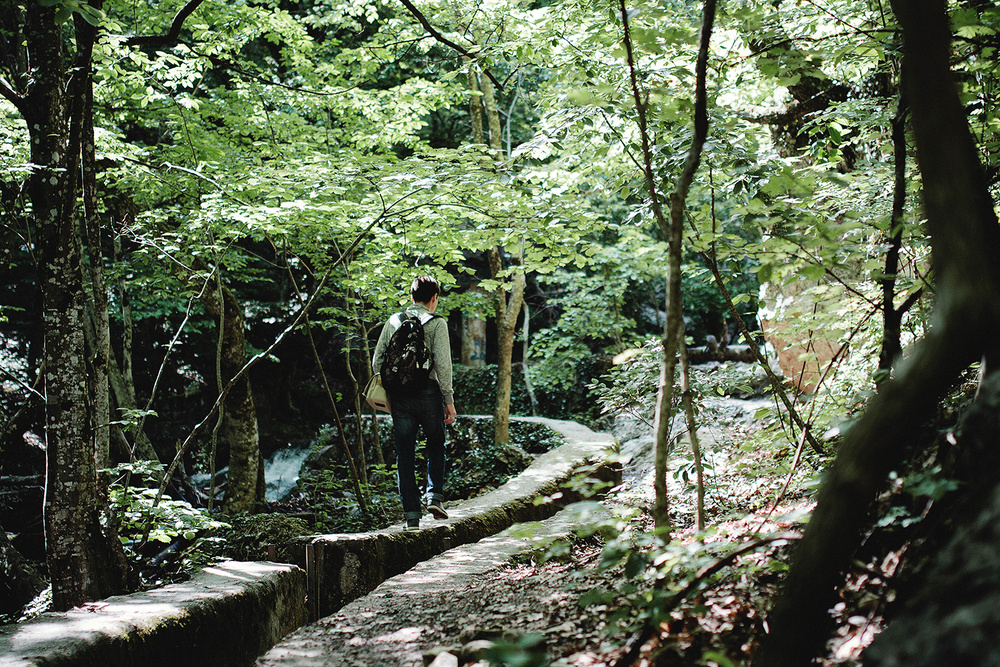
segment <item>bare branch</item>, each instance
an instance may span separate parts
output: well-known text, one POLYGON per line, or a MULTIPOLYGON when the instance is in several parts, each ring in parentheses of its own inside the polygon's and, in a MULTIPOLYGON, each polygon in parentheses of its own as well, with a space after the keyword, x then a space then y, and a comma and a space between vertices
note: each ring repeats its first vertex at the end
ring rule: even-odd
MULTIPOLYGON (((410 0, 399 0, 404 6, 424 28, 432 36, 441 43, 453 49, 462 55, 474 60, 477 59, 477 54, 450 40, 433 27, 433 26, 420 10, 414 6, 410 0)), ((483 72, 493 83, 498 90, 504 90, 503 84, 495 78, 489 68, 483 68, 483 72)))
POLYGON ((184 21, 201 5, 204 0, 189 0, 189 2, 182 7, 174 17, 167 33, 163 35, 140 36, 136 36, 126 40, 125 44, 129 46, 143 46, 162 47, 171 46, 178 41, 184 21))
POLYGON ((7 100, 20 111, 25 101, 23 97, 16 92, 7 82, 0 78, 0 96, 7 100))

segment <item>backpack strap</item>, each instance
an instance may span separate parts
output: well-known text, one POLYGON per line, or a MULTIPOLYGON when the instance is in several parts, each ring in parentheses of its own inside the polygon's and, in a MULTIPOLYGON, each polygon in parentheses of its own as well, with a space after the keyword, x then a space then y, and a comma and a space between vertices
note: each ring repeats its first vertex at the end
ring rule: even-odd
POLYGON ((394 314, 389 318, 388 323, 393 327, 393 331, 397 330, 400 326, 403 320, 406 316, 406 312, 399 312, 394 314))

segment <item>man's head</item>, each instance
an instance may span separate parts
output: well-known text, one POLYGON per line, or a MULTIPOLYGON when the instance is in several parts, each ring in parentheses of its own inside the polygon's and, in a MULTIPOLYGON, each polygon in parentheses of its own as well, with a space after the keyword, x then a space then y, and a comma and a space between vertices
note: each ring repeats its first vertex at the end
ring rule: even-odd
POLYGON ((439 295, 440 290, 438 282, 432 276, 421 276, 414 280, 411 286, 411 298, 413 302, 429 305, 435 296, 439 295))

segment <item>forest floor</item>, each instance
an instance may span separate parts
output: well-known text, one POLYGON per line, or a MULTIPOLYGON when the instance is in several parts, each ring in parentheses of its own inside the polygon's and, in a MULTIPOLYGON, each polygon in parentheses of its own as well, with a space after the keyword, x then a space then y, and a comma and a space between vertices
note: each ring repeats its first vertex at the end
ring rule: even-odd
MULTIPOLYGON (((678 437, 671 456, 670 502, 674 541, 667 547, 652 535, 653 475, 653 432, 648 420, 626 417, 617 419, 614 430, 626 459, 622 483, 601 502, 615 531, 601 530, 550 546, 543 552, 524 554, 510 563, 434 597, 373 601, 363 614, 367 619, 330 619, 321 633, 343 634, 335 654, 317 665, 402 665, 373 656, 373 642, 402 642, 419 649, 428 665, 439 650, 448 650, 433 666, 491 664, 590 667, 620 665, 746 665, 766 629, 764 620, 784 565, 787 539, 799 526, 798 519, 812 507, 803 489, 816 471, 817 459, 795 456, 795 445, 781 444, 782 430, 771 399, 709 396, 701 406, 699 432, 706 463, 706 518, 709 529, 699 535, 695 529, 695 496, 689 475, 690 443, 678 437), (630 646, 641 647, 634 660, 622 661, 630 646), (482 658, 482 647, 490 645, 492 664, 482 658)), ((851 665, 873 634, 879 615, 857 615, 857 600, 870 593, 860 584, 840 608, 840 632, 824 665, 851 665)))
MULTIPOLYGON (((443 608, 413 610, 427 619, 411 618, 407 622, 439 628, 435 634, 421 639, 442 646, 466 646, 474 640, 504 638, 509 664, 597 667, 620 664, 629 642, 637 640, 645 605, 656 596, 648 573, 636 574, 626 558, 614 563, 616 549, 596 534, 545 552, 529 555, 483 577, 449 598, 443 608)), ((711 527, 704 539, 717 547, 701 551, 695 528, 695 491, 682 474, 690 464, 690 442, 684 439, 674 445, 670 468, 678 475, 669 482, 674 537, 694 556, 689 565, 720 561, 716 555, 769 535, 793 529, 793 520, 771 520, 767 514, 793 515, 810 507, 798 489, 783 501, 776 512, 767 511, 785 482, 784 467, 760 458, 790 458, 788 451, 754 446, 770 421, 753 416, 771 403, 768 399, 709 398, 702 409, 699 431, 706 458, 706 519, 711 527)), ((635 664, 684 665, 743 663, 761 635, 765 609, 776 588, 770 571, 735 570, 735 581, 723 576, 688 600, 680 601, 646 644, 635 664)), ((630 462, 623 468, 623 483, 602 502, 616 515, 639 509, 631 527, 647 534, 652 530, 653 482, 653 434, 651 425, 635 419, 619 419, 615 431, 630 462)), ((686 585, 690 579, 685 571, 672 582, 658 582, 670 592, 686 585)), ((754 556, 759 564, 771 555, 763 550, 754 556)), ((804 472, 797 472, 793 485, 801 485, 804 472)), ((636 549, 645 549, 641 538, 631 542, 636 549)), ((669 552, 661 552, 659 558, 669 560, 669 552)))

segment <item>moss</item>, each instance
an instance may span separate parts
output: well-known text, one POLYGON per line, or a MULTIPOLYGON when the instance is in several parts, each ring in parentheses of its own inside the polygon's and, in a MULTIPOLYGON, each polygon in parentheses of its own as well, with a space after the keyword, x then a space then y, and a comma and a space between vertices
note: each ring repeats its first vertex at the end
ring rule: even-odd
POLYGON ((312 532, 306 522, 302 519, 281 514, 258 514, 233 517, 230 522, 231 527, 220 532, 219 536, 224 542, 224 556, 237 560, 269 560, 268 545, 276 545, 278 561, 286 562, 293 554, 286 553, 293 538, 303 535, 307 535, 312 532))

